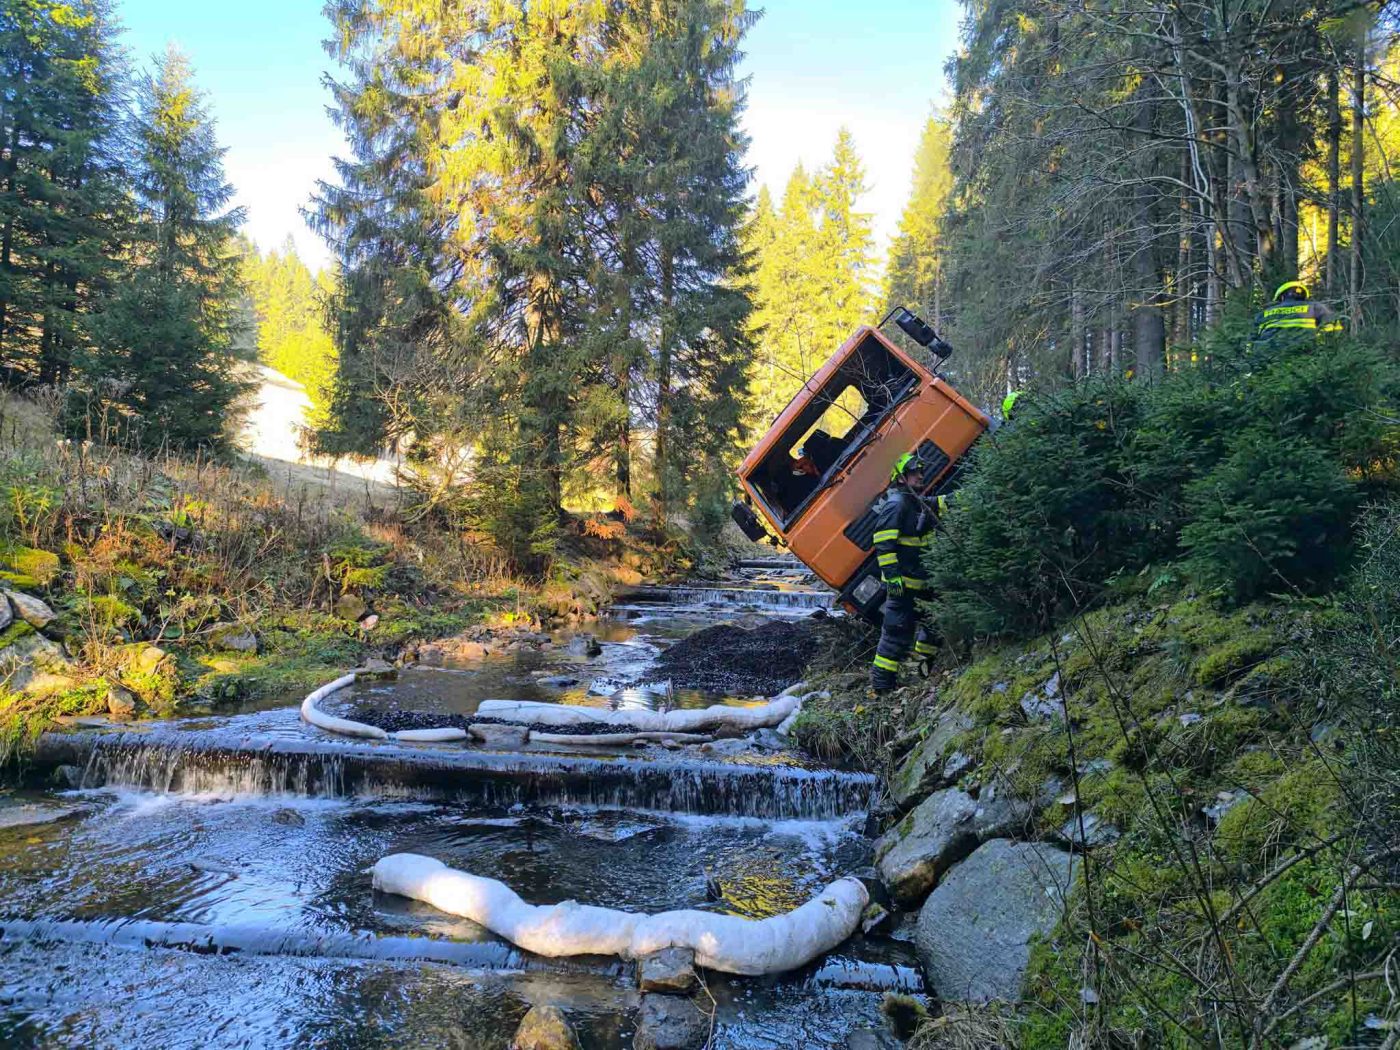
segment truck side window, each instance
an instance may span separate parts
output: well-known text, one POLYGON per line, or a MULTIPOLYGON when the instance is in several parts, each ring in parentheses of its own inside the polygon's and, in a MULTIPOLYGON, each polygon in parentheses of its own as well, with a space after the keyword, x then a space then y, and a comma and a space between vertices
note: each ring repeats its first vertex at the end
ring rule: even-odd
POLYGON ((793 519, 805 502, 826 483, 828 473, 850 452, 865 442, 893 407, 917 382, 912 372, 872 337, 852 351, 818 391, 801 390, 795 400, 804 407, 775 441, 751 478, 770 510, 785 524, 793 519))

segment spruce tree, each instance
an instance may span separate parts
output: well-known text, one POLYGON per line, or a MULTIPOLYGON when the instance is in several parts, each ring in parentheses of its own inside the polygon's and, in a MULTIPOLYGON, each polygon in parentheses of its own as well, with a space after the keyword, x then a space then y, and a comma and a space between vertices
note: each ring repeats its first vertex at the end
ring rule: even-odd
POLYGON ((280 250, 263 254, 250 247, 245 256, 244 275, 254 317, 256 355, 264 364, 303 386, 313 405, 313 426, 324 419, 333 392, 336 373, 336 357, 331 337, 325 326, 325 304, 334 297, 334 274, 313 275, 299 257, 289 235, 280 250))
POLYGON ((87 319, 105 290, 126 217, 126 201, 121 171, 119 114, 125 73, 115 40, 117 30, 104 2, 55 3, 44 0, 0 0, 0 215, 0 359, 11 382, 59 383, 71 379, 75 358, 88 343, 87 319))
POLYGON ((870 216, 860 210, 860 199, 865 191, 865 174, 849 133, 842 130, 831 160, 813 179, 800 164, 789 179, 777 215, 763 196, 746 229, 746 247, 755 259, 753 328, 758 343, 752 368, 753 386, 749 419, 753 426, 765 429, 812 374, 844 343, 856 326, 871 319, 869 285, 872 243, 870 216))
POLYGON ((119 409, 131 437, 146 445, 168 444, 178 448, 223 447, 229 439, 238 399, 251 385, 236 356, 235 343, 242 290, 234 236, 242 220, 242 210, 228 208, 234 189, 226 182, 214 128, 185 57, 172 46, 140 84, 133 133, 135 152, 132 165, 138 216, 135 235, 124 263, 124 280, 97 323, 98 345, 92 366, 97 398, 119 409))
POLYGON ((629 326, 622 345, 636 345, 632 329, 649 333, 631 362, 655 396, 646 418, 654 430, 654 490, 660 517, 701 488, 716 488, 701 478, 736 444, 750 346, 747 326, 750 304, 744 284, 745 267, 738 234, 743 218, 747 173, 741 165, 745 139, 738 125, 744 95, 735 75, 740 38, 752 20, 743 0, 675 0, 624 5, 603 43, 608 53, 623 59, 604 66, 597 76, 602 117, 586 141, 605 198, 604 214, 616 217, 619 280, 612 285, 625 298, 622 311, 629 326))

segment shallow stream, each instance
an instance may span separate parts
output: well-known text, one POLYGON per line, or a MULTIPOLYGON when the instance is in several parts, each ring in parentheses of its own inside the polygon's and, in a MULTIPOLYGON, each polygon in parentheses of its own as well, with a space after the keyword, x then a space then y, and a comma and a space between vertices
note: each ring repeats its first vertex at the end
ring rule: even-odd
MULTIPOLYGON (((567 1011, 587 1048, 630 1047, 638 999, 630 966, 613 959, 545 960, 522 953, 473 923, 371 889, 366 868, 388 852, 417 852, 507 883, 532 904, 570 900, 641 911, 696 907, 759 918, 790 910, 833 879, 870 863, 861 805, 871 786, 863 779, 793 766, 783 755, 495 753, 475 748, 410 748, 329 739, 298 721, 292 698, 229 716, 115 731, 80 729, 62 742, 83 770, 79 789, 13 791, 0 799, 0 1044, 7 1046, 166 1047, 505 1047, 529 1004, 552 1003, 567 1011)), ((616 683, 636 679, 666 644, 726 615, 726 608, 654 601, 619 610, 595 630, 605 647, 598 658, 573 657, 558 646, 362 686, 346 705, 359 711, 385 705, 470 713, 486 696, 622 704, 715 702, 713 697, 643 689, 618 694, 616 683), (576 676, 577 686, 540 685, 542 676, 576 676)), ((739 1048, 845 1047, 852 1032, 879 1029, 882 990, 919 988, 911 950, 896 941, 858 938, 804 971, 760 980, 707 975, 715 1006, 713 1046, 739 1048)), ((741 619, 794 615, 794 604, 776 602, 741 619)))

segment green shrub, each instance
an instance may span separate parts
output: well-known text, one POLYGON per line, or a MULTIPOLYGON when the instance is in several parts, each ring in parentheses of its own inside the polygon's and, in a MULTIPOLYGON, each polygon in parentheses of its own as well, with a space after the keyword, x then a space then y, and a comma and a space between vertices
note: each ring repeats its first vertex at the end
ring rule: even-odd
POLYGON ((1198 349, 1197 359, 1151 386, 1098 377, 1028 402, 1016 422, 981 442, 944 529, 930 549, 931 614, 945 637, 957 643, 981 636, 1032 634, 1099 600, 1112 583, 1151 570, 1157 581, 1175 581, 1174 564, 1191 580, 1237 602, 1271 592, 1313 591, 1328 584, 1348 561, 1352 521, 1363 500, 1395 483, 1400 430, 1394 422, 1400 371, 1389 358, 1353 341, 1284 340, 1257 346, 1245 339, 1215 335, 1198 349))
POLYGON ((931 549, 935 615, 946 637, 957 640, 983 634, 1032 633, 1047 626, 1058 614, 1092 601, 1113 572, 1150 561, 1162 545, 1150 506, 1132 486, 1130 443, 1138 423, 1146 388, 1115 380, 1094 380, 1029 404, 1017 422, 985 440, 973 454, 972 469, 957 496, 957 508, 931 549))

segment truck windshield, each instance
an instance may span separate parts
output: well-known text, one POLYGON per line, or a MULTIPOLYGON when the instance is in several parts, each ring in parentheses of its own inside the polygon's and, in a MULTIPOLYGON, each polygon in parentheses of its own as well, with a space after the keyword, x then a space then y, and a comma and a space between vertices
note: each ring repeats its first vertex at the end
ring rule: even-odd
POLYGON ((889 411, 916 386, 916 376, 876 339, 868 336, 818 391, 798 395, 809 400, 759 464, 751 478, 762 497, 784 526, 794 520, 806 502, 835 476, 841 463, 870 437, 889 411))

